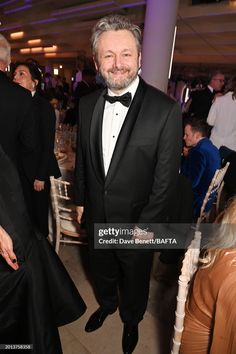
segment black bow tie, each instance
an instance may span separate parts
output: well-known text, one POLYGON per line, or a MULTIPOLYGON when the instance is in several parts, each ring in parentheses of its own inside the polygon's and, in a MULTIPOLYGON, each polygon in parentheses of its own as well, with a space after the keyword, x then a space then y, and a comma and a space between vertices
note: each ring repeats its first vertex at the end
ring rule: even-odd
POLYGON ((128 92, 120 96, 110 96, 106 94, 104 96, 105 100, 106 100, 111 103, 114 103, 118 101, 119 102, 124 105, 124 106, 129 107, 130 103, 131 103, 132 97, 130 92, 128 92))

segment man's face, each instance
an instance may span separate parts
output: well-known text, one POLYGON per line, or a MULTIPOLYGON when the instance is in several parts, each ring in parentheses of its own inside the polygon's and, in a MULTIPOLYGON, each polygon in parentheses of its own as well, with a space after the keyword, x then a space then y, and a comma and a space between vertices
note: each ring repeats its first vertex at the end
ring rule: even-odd
POLYGON ((202 137, 202 134, 199 132, 198 131, 196 132, 193 131, 191 126, 187 124, 185 127, 184 132, 184 138, 183 138, 187 147, 191 147, 195 146, 202 137))
POLYGON ((135 39, 132 33, 127 30, 122 30, 114 31, 110 30, 101 34, 98 40, 96 57, 95 62, 96 67, 99 71, 104 79, 108 87, 113 91, 118 94, 124 90, 137 76, 140 65, 141 56, 138 51, 135 39))
POLYGON ((210 85, 215 91, 221 91, 221 90, 223 87, 225 82, 225 78, 223 74, 218 74, 214 76, 213 76, 211 80, 210 85))

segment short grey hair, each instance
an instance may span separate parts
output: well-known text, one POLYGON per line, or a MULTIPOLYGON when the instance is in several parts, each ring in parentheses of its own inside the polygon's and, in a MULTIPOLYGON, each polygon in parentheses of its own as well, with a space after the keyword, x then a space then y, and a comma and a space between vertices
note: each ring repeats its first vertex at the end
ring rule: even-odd
POLYGON ((133 35, 135 39, 138 51, 139 53, 141 50, 141 46, 142 38, 141 29, 136 25, 130 22, 130 21, 127 17, 120 15, 111 15, 104 17, 97 22, 92 31, 91 42, 93 54, 95 57, 97 53, 97 46, 98 40, 101 34, 107 31, 113 30, 114 31, 122 30, 126 30, 130 31, 133 35))
POLYGON ((11 48, 9 43, 6 39, 1 33, 0 35, 0 61, 4 62, 4 64, 9 65, 11 61, 11 48))

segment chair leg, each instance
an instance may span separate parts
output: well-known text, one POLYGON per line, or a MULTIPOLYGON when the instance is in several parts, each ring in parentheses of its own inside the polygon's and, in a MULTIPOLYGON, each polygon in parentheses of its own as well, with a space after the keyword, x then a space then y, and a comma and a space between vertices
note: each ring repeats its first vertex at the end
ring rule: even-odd
POLYGON ((60 232, 58 233, 56 233, 56 239, 55 250, 57 254, 59 253, 59 249, 61 236, 60 232))

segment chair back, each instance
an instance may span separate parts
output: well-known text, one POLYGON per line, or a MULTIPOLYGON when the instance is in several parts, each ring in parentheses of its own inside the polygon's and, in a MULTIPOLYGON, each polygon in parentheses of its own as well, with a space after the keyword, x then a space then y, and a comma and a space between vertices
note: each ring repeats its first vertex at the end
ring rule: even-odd
POLYGON ((75 205, 73 205, 71 195, 71 183, 60 179, 55 179, 52 175, 50 178, 51 187, 51 191, 52 207, 55 220, 56 224, 56 232, 55 249, 58 254, 59 251, 60 243, 86 244, 86 237, 85 230, 81 229, 80 225, 77 223, 75 205))
POLYGON ((230 163, 228 161, 225 166, 220 169, 217 169, 212 179, 207 191, 200 210, 200 214, 197 220, 197 228, 199 227, 200 223, 202 223, 207 217, 206 207, 209 201, 213 199, 213 198, 216 199, 216 215, 218 214, 220 199, 220 198, 224 183, 223 180, 230 163))
POLYGON ((181 273, 179 277, 178 284, 177 304, 175 314, 175 320, 173 341, 171 354, 178 354, 181 343, 185 313, 185 306, 189 288, 190 283, 192 278, 198 267, 201 239, 201 231, 195 231, 194 237, 187 250, 184 257, 182 265, 181 273))

